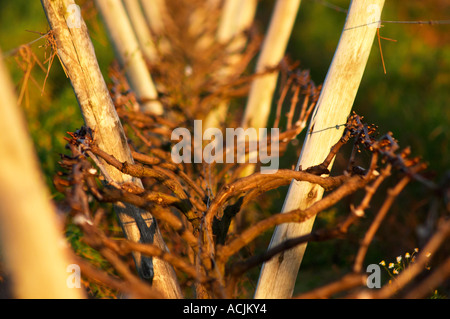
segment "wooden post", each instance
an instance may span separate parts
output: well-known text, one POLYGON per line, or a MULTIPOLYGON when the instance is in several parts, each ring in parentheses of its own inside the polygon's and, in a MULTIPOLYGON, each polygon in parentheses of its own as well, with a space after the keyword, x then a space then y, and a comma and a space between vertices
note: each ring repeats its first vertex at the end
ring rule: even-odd
MULTIPOLYGON (((322 163, 332 147, 342 135, 343 126, 336 127, 345 123, 350 112, 362 78, 380 19, 382 9, 384 4, 384 0, 352 0, 342 34, 331 65, 327 74, 323 88, 313 115, 297 166, 304 169, 322 163)), ((263 265, 255 295, 255 298, 290 298, 292 295, 298 271, 306 248, 306 243, 275 257, 263 265)), ((296 209, 305 209, 322 198, 324 188, 305 182, 292 181, 281 212, 286 212, 296 209)), ((284 224, 276 227, 270 244, 271 248, 288 239, 310 233, 314 222, 314 218, 300 224, 284 224)))
POLYGON ((156 46, 158 50, 161 54, 166 54, 170 53, 171 49, 171 44, 165 36, 167 19, 168 19, 168 9, 166 6, 165 0, 140 0, 141 6, 142 6, 145 18, 153 36, 155 38, 156 46))
MULTIPOLYGON (((217 34, 217 40, 222 43, 229 41, 234 37, 245 30, 250 27, 253 21, 258 1, 254 0, 243 1, 239 0, 226 0, 222 9, 222 13, 218 27, 217 34)), ((245 42, 245 38, 238 37, 238 40, 232 42, 238 42, 238 44, 231 44, 234 45, 242 44, 242 42, 245 42)))
POLYGON ((121 0, 95 0, 96 5, 105 23, 108 34, 119 59, 121 65, 125 71, 132 90, 134 91, 143 111, 148 111, 160 115, 164 112, 161 104, 158 100, 158 95, 150 74, 145 62, 138 40, 137 40, 131 24, 121 0))
POLYGON ((0 85, 2 100, 0 104, 0 125, 4 133, 0 135, 0 148, 2 152, 0 159, 0 239, 1 249, 7 272, 12 278, 14 297, 19 299, 30 298, 62 298, 66 299, 83 298, 84 293, 81 287, 77 288, 68 285, 71 273, 66 270, 73 263, 70 259, 67 244, 64 239, 62 225, 58 224, 56 212, 50 201, 50 197, 42 177, 32 143, 28 133, 24 119, 19 109, 12 84, 2 59, 0 59, 0 85))
MULTIPOLYGON (((262 49, 257 62, 256 72, 260 72, 279 64, 284 56, 301 1, 299 0, 277 0, 274 11, 271 19, 269 28, 265 37, 262 49)), ((243 127, 264 128, 266 127, 271 108, 273 95, 277 83, 278 71, 267 75, 256 78, 253 82, 250 91, 249 96, 241 126, 243 127)))
MULTIPOLYGON (((96 142, 102 150, 114 156, 120 161, 134 163, 122 125, 114 107, 105 82, 100 71, 92 43, 89 36, 87 28, 73 0, 41 0, 46 15, 56 41, 58 49, 58 55, 70 80, 83 115, 86 125, 94 131, 96 142)), ((125 234, 128 239, 138 242, 153 242, 166 250, 167 248, 151 214, 143 211, 131 205, 116 206, 116 210, 125 234), (155 226, 156 232, 151 236, 150 227, 155 226)), ((181 291, 174 271, 170 265, 158 259, 145 258, 135 252, 134 257, 140 275, 145 278, 151 276, 152 267, 154 271, 153 285, 165 294, 167 298, 181 298, 181 291)), ((134 181, 137 185, 142 186, 141 180, 122 173, 111 166, 105 164, 108 174, 117 183, 134 181)))

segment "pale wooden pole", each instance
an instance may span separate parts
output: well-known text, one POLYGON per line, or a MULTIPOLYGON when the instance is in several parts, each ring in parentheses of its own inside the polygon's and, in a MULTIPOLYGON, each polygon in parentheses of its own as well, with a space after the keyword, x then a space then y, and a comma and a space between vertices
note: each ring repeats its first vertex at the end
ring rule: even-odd
POLYGON ((158 50, 161 54, 169 54, 171 50, 171 45, 166 36, 165 38, 165 33, 167 29, 166 24, 169 17, 168 10, 165 0, 140 0, 143 9, 144 15, 149 26, 152 34, 155 39, 158 50))
POLYGON ((241 58, 242 54, 238 52, 243 50, 247 42, 247 38, 243 32, 247 30, 251 27, 256 13, 258 1, 254 0, 238 1, 240 0, 228 0, 227 3, 231 1, 231 8, 227 10, 224 7, 224 15, 221 20, 218 31, 217 40, 222 43, 232 40, 227 49, 230 53, 228 64, 230 64, 231 69, 241 58))
MULTIPOLYGON (((76 8, 73 0, 41 0, 46 15, 57 45, 59 58, 67 75, 70 80, 80 107, 86 125, 92 129, 95 135, 95 140, 100 148, 123 162, 134 163, 123 128, 98 65, 93 45, 90 39, 86 25, 76 8)), ((139 242, 153 242, 163 249, 167 249, 152 215, 131 205, 116 205, 115 208, 127 239, 139 242), (151 235, 151 226, 156 228, 155 234, 151 235)), ((135 262, 140 275, 145 278, 151 276, 151 270, 154 269, 153 285, 161 291, 168 298, 179 298, 182 294, 174 271, 170 265, 158 259, 143 258, 139 253, 134 253, 135 262)), ((132 181, 142 187, 142 181, 122 173, 105 162, 105 168, 113 181, 119 184, 132 181)))
POLYGON ((160 115, 164 112, 161 104, 158 100, 158 94, 144 59, 140 46, 121 0, 95 0, 95 3, 105 23, 108 34, 119 59, 121 65, 124 69, 131 88, 134 92, 141 106, 142 110, 151 112, 160 115))
MULTIPOLYGON (((284 56, 285 52, 297 14, 301 1, 299 0, 278 0, 275 5, 275 9, 271 18, 270 25, 265 37, 262 49, 257 61, 256 72, 260 72, 279 64, 284 56)), ((243 119, 241 123, 241 127, 265 128, 267 125, 267 120, 269 116, 272 103, 273 94, 277 83, 278 72, 274 72, 257 78, 253 81, 250 91, 243 119)))
MULTIPOLYGON (((384 4, 384 0, 352 0, 345 25, 336 51, 324 83, 323 88, 313 115, 297 166, 304 169, 322 163, 329 153, 330 149, 343 134, 343 126, 337 126, 345 123, 350 112, 362 78, 380 19, 382 9, 384 4)), ((292 295, 298 271, 307 245, 303 244, 271 259, 263 265, 255 295, 255 298, 290 298, 292 295)), ((286 212, 296 209, 305 209, 322 198, 324 189, 319 186, 305 182, 292 181, 281 212, 286 212)), ((314 222, 314 217, 305 222, 298 224, 284 224, 276 227, 269 248, 275 246, 288 239, 310 233, 314 222)))
POLYGON ((66 271, 72 263, 68 250, 68 245, 64 239, 62 225, 58 223, 56 212, 50 201, 50 196, 43 180, 31 140, 28 133, 24 119, 19 109, 11 80, 2 59, 0 59, 0 85, 2 100, 0 104, 0 126, 5 134, 0 134, 0 148, 2 152, 0 159, 0 242, 7 273, 11 275, 14 298, 62 298, 66 299, 83 298, 84 293, 81 287, 77 288, 67 284, 70 274, 66 271))
POLYGON ((217 40, 222 43, 230 40, 235 35, 249 27, 253 19, 255 12, 257 1, 255 0, 242 1, 240 0, 226 0, 223 5, 222 12, 218 27, 217 34, 217 40))
MULTIPOLYGON (((262 72, 268 68, 277 66, 281 61, 285 54, 286 48, 291 35, 296 18, 301 2, 300 0, 278 0, 275 5, 274 11, 264 40, 262 49, 257 61, 256 72, 262 72)), ((251 127, 258 129, 267 127, 275 89, 279 72, 275 72, 256 78, 252 83, 243 118, 241 124, 243 128, 251 127)), ((255 165, 249 165, 242 171, 241 176, 246 176, 251 175, 254 171, 255 165)), ((238 218, 242 218, 241 214, 238 218)))
POLYGON ((157 51, 151 35, 150 29, 147 25, 142 9, 138 0, 123 0, 124 4, 138 41, 143 54, 145 58, 149 60, 149 62, 154 63, 159 59, 157 51))
MULTIPOLYGON (((225 80, 233 73, 233 68, 239 61, 241 57, 240 51, 245 47, 247 39, 243 32, 250 27, 254 19, 257 7, 257 0, 226 0, 222 9, 222 14, 219 23, 217 33, 217 41, 223 44, 232 41, 228 45, 226 49, 230 52, 227 61, 227 66, 218 71, 218 77, 225 80)), ((205 130, 209 128, 219 128, 225 121, 229 103, 228 101, 221 101, 217 107, 208 113, 203 128, 205 130)))

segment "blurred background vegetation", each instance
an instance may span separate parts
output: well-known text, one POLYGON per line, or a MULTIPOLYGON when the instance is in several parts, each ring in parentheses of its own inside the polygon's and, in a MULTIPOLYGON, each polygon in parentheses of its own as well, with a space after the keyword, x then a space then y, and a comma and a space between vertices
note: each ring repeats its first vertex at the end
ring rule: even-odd
MULTIPOLYGON (((450 166, 449 146, 450 142, 450 24, 421 25, 385 23, 379 32, 382 36, 394 39, 398 42, 381 40, 387 75, 383 71, 378 43, 375 41, 353 109, 359 114, 365 116, 366 121, 379 125, 381 134, 391 130, 402 147, 411 146, 412 153, 423 158, 437 182, 450 166)), ((57 60, 55 58, 42 95, 42 85, 47 74, 36 66, 31 73, 39 87, 29 80, 21 105, 24 110, 46 180, 55 198, 59 197, 51 181, 58 169, 59 154, 64 153, 66 132, 75 130, 83 125, 83 120, 70 84, 57 60)), ((287 53, 292 60, 299 60, 301 69, 309 69, 315 84, 321 84, 324 80, 338 42, 345 20, 349 0, 303 0, 287 53)), ((0 47, 9 67, 19 95, 22 89, 24 73, 11 53, 22 44, 35 40, 48 31, 47 21, 39 1, 19 0, 12 1, 0 0, 0 47)), ((415 229, 426 217, 427 209, 419 204, 424 189, 419 186, 409 186, 397 201, 385 232, 381 228, 379 236, 384 239, 372 247, 367 262, 378 263, 383 259, 392 260, 420 245, 416 238, 415 229), (392 229, 406 233, 401 239, 394 236, 392 229)), ((321 243, 310 243, 299 276, 298 292, 307 290, 321 283, 325 283, 348 270, 358 244, 356 236, 350 243, 337 240, 321 243)), ((405 1, 386 1, 382 16, 384 20, 450 20, 450 3, 446 0, 409 0, 405 1)), ((108 83, 107 69, 114 59, 114 53, 98 17, 86 17, 100 66, 108 83)), ((261 0, 257 15, 257 24, 262 33, 267 26, 274 1, 261 0)), ((339 206, 318 216, 316 228, 332 222, 339 216, 339 206)), ((50 49, 45 47, 45 38, 32 44, 33 51, 41 62, 50 56, 50 49)), ((289 158, 281 162, 288 167, 296 163, 300 145, 292 145, 289 158)), ((279 199, 270 210, 279 211, 286 189, 280 189, 273 195, 279 199)), ((254 271, 252 282, 256 283, 258 270, 254 271)), ((81 5, 89 5, 89 1, 76 1, 81 5)), ((336 163, 338 169, 339 158, 336 163)))

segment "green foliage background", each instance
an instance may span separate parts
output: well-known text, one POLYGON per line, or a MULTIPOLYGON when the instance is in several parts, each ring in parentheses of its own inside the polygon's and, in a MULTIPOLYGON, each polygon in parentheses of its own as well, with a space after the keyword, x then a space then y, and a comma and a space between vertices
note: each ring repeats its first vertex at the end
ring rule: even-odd
MULTIPOLYGON (((450 167, 449 145, 450 141, 450 25, 430 25, 392 24, 386 23, 380 31, 382 36, 398 40, 394 42, 382 40, 382 45, 387 74, 384 74, 378 45, 375 41, 354 107, 355 111, 380 127, 380 132, 392 131, 402 147, 411 146, 413 154, 423 158, 438 178, 450 167)), ((64 152, 65 143, 63 139, 67 131, 72 131, 84 124, 69 81, 66 77, 57 59, 55 59, 43 94, 30 82, 28 92, 30 97, 22 105, 47 183, 54 196, 58 196, 51 182, 53 176, 58 169, 59 154, 64 152)), ((302 69, 309 69, 316 84, 323 82, 338 42, 347 15, 326 6, 325 1, 303 0, 287 53, 294 60, 300 60, 302 69)), ((47 22, 39 1, 19 0, 12 1, 0 0, 0 45, 19 91, 23 74, 17 67, 12 56, 8 55, 9 51, 40 36, 30 31, 45 33, 48 29, 47 22)), ((339 275, 352 259, 357 243, 355 239, 354 246, 343 245, 338 241, 309 245, 299 279, 298 291, 302 291, 339 275)), ((450 5, 444 0, 410 0, 406 1, 386 1, 382 16, 383 20, 450 20, 450 5)), ((103 74, 115 57, 101 24, 90 21, 90 31, 103 74)), ((386 242, 375 247, 371 262, 375 263, 412 250, 416 244, 412 233, 402 242, 386 242)), ((260 3, 258 11, 259 28, 263 31, 268 25, 273 1, 265 0, 260 3)), ((400 209, 420 192, 420 188, 408 188, 407 194, 399 198, 398 210, 404 220, 410 220, 412 211, 400 209)), ((316 225, 325 225, 339 216, 337 209, 320 214, 316 225)), ((45 56, 44 39, 33 44, 34 51, 43 62, 45 56)), ((36 67, 32 75, 41 85, 46 74, 36 67)), ((350 0, 328 1, 343 8, 348 8, 350 0)), ((287 162, 289 167, 297 161, 294 157, 287 162)), ((280 190, 278 195, 281 202, 285 194, 280 190)))

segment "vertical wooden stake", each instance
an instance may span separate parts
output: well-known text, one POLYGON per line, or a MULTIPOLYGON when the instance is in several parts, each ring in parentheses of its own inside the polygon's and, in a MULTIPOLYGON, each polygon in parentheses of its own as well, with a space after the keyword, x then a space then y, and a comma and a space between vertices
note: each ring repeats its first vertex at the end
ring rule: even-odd
MULTIPOLYGON (((78 7, 73 0, 41 0, 43 7, 57 44, 59 57, 70 80, 84 118, 85 124, 93 130, 97 144, 104 151, 114 156, 120 161, 134 163, 123 128, 98 65, 93 45, 90 39, 86 25, 81 16, 78 7)), ((138 242, 152 242, 162 248, 167 249, 152 215, 131 205, 116 206, 117 213, 125 234, 128 239, 138 242), (151 228, 156 229, 153 236, 151 228)), ((154 269, 153 285, 161 291, 168 298, 181 298, 181 291, 175 273, 170 265, 158 259, 147 258, 136 252, 134 256, 138 271, 143 278, 151 277, 154 269)), ((133 182, 142 187, 142 181, 122 173, 113 167, 104 163, 109 175, 116 183, 133 182)))
POLYGON ((156 40, 156 44, 158 51, 164 54, 170 53, 171 49, 171 46, 168 40, 165 36, 167 19, 168 17, 168 9, 166 6, 165 0, 140 0, 147 23, 150 29, 153 36, 156 40))
POLYGON ((1 249, 7 272, 12 278, 14 297, 19 299, 28 298, 62 298, 66 299, 83 298, 84 293, 81 287, 77 288, 71 286, 72 282, 69 277, 72 273, 66 271, 71 264, 67 244, 64 239, 62 225, 58 224, 56 212, 50 201, 50 196, 44 183, 28 131, 23 117, 20 113, 12 84, 2 59, 0 59, 0 85, 2 100, 0 104, 0 126, 4 132, 0 137, 0 148, 2 152, 0 159, 0 239, 1 249))
MULTIPOLYGON (((301 1, 299 0, 277 0, 275 7, 270 23, 269 28, 265 37, 262 50, 259 56, 256 68, 256 72, 264 71, 268 68, 277 66, 281 61, 284 55, 298 11, 301 1)), ((273 95, 277 83, 278 72, 259 77, 253 81, 250 91, 241 127, 266 128, 271 107, 273 95)))
MULTIPOLYGON (((256 72, 262 72, 268 68, 277 66, 281 61, 284 55, 294 25, 301 1, 302 0, 278 0, 275 5, 268 30, 264 40, 263 46, 257 62, 256 72)), ((257 78, 252 83, 243 118, 241 124, 243 128, 252 127, 256 129, 262 128, 266 128, 272 104, 273 96, 276 86, 278 76, 278 72, 274 72, 257 78)), ((254 171, 255 165, 248 165, 242 172, 241 176, 246 176, 251 175, 254 171)), ((242 219, 242 214, 237 217, 242 219)))
POLYGON ((161 104, 158 100, 158 95, 150 74, 145 62, 143 55, 131 24, 121 0, 95 0, 96 5, 104 20, 108 34, 111 40, 120 62, 126 73, 130 86, 135 93, 142 110, 151 112, 160 115, 164 112, 161 104))
POLYGON ((141 0, 141 3, 150 28, 154 35, 159 36, 163 34, 165 29, 164 22, 164 17, 167 13, 167 9, 165 4, 165 0, 141 0))
MULTIPOLYGON (((243 32, 250 27, 254 19, 257 7, 257 0, 247 0, 243 1, 239 0, 228 0, 223 4, 222 13, 217 32, 217 41, 221 43, 225 43, 232 40, 227 49, 230 53, 227 61, 228 65, 219 71, 218 76, 225 79, 232 74, 234 65, 238 62, 241 57, 241 54, 237 53, 232 54, 231 52, 240 52, 245 46, 247 39, 244 35, 243 32)), ((225 122, 228 109, 228 101, 221 101, 219 105, 216 108, 209 112, 205 120, 204 130, 211 128, 219 128, 225 122)))
POLYGON ((138 41, 143 54, 145 58, 149 60, 151 63, 155 63, 159 59, 158 54, 149 29, 146 22, 145 17, 141 8, 138 0, 124 0, 124 4, 138 41))
MULTIPOLYGON (((304 169, 322 163, 332 147, 342 135, 343 127, 338 125, 345 123, 350 112, 362 78, 378 26, 376 22, 380 21, 381 12, 384 4, 384 0, 352 0, 342 34, 332 62, 326 77, 324 85, 312 118, 297 166, 304 169)), ((278 255, 263 265, 255 295, 255 298, 288 298, 292 296, 297 274, 306 248, 305 244, 278 255)), ((322 198, 324 188, 305 182, 292 181, 281 212, 286 212, 296 209, 305 209, 322 198)), ((276 227, 270 244, 271 248, 288 239, 310 233, 314 222, 314 218, 303 223, 297 224, 284 224, 276 227)))

